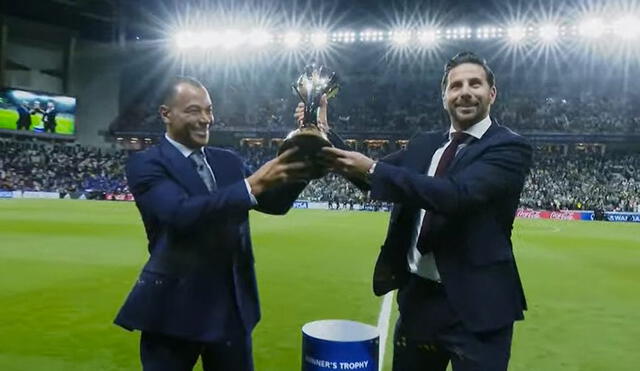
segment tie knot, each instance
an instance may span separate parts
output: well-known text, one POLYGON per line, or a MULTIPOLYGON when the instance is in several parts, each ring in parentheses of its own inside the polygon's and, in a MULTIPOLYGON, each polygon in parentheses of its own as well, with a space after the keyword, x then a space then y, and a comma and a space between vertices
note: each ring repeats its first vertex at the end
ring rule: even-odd
POLYGON ((470 135, 466 133, 458 131, 456 131, 451 133, 451 141, 454 143, 459 144, 465 141, 470 135))
POLYGON ((201 151, 199 150, 195 150, 197 151, 192 152, 189 156, 191 159, 198 162, 202 160, 203 159, 203 155, 201 151))

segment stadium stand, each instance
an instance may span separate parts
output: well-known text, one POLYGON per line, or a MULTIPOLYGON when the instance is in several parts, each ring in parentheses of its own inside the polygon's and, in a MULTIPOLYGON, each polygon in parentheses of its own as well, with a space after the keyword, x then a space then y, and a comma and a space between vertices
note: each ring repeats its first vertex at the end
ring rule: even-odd
MULTIPOLYGON (((640 106, 631 103, 632 97, 616 99, 609 97, 600 97, 588 94, 583 96, 548 95, 544 96, 522 95, 501 96, 492 113, 517 132, 528 133, 536 132, 588 134, 617 133, 640 133, 640 106)), ((441 122, 448 122, 441 107, 437 90, 422 94, 419 89, 406 89, 413 94, 408 95, 392 91, 384 92, 383 88, 375 101, 351 103, 341 98, 338 107, 330 113, 333 123, 343 131, 354 131, 373 132, 378 131, 408 133, 441 129, 441 122)), ((280 131, 292 130, 291 109, 297 102, 295 97, 282 98, 265 99, 256 103, 257 109, 241 111, 233 107, 225 107, 225 113, 216 116, 215 128, 223 130, 237 130, 256 129, 280 131)), ((114 132, 139 132, 160 133, 163 129, 157 118, 155 106, 134 106, 113 123, 110 130, 114 132)))
MULTIPOLYGON (((528 208, 554 210, 595 210, 640 212, 640 153, 549 153, 538 151, 532 172, 526 184, 521 200, 521 207, 528 208)), ((0 190, 45 191, 67 193, 80 191, 122 194, 128 192, 123 168, 128 151, 109 151, 76 145, 53 145, 39 142, 4 140, 0 141, 0 190)), ((311 182, 301 195, 301 199, 328 202, 344 206, 350 203, 362 204, 367 202, 366 195, 338 175, 330 174, 325 177, 311 182)), ((255 147, 230 148, 239 152, 250 169, 254 170, 275 155, 275 148, 255 147)), ((364 153, 377 159, 385 155, 385 151, 365 148, 364 153)))

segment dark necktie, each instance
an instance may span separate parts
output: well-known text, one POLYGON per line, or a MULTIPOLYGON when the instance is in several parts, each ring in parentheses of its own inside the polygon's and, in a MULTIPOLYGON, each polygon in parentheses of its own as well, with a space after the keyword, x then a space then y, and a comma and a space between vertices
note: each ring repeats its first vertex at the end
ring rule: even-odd
POLYGON ((189 157, 196 167, 198 174, 203 181, 210 193, 211 192, 217 189, 216 181, 214 177, 208 167, 204 159, 202 151, 198 150, 192 153, 189 157))
MULTIPOLYGON (((437 166, 434 176, 437 177, 443 176, 446 172, 452 161, 454 159, 459 146, 469 138, 469 134, 462 132, 453 132, 451 135, 451 142, 444 151, 437 166)), ((431 216, 431 212, 427 211, 424 216, 417 242, 417 248, 423 255, 431 250, 427 243, 428 239, 428 235, 431 216)))

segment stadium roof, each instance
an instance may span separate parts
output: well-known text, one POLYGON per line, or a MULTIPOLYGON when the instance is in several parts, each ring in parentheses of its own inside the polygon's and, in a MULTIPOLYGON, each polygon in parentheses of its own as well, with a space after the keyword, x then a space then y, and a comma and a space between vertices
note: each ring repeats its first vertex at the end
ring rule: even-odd
POLYGON ((172 16, 179 18, 189 17, 189 13, 206 14, 204 18, 213 23, 221 21, 214 15, 223 10, 226 14, 235 13, 238 18, 253 12, 264 13, 265 17, 277 18, 274 22, 290 21, 300 24, 312 23, 320 18, 320 22, 340 26, 360 27, 369 26, 373 27, 422 22, 435 19, 445 23, 461 23, 485 22, 493 19, 517 16, 530 17, 545 13, 564 18, 583 11, 603 10, 607 8, 629 9, 634 1, 630 0, 569 0, 565 1, 545 0, 532 1, 520 0, 501 0, 483 1, 481 6, 477 0, 324 0, 320 1, 304 0, 225 0, 219 1, 201 0, 21 0, 19 1, 2 1, 2 14, 13 16, 72 29, 78 32, 81 37, 105 41, 115 40, 119 37, 153 39, 162 37, 161 25, 170 26, 172 16))

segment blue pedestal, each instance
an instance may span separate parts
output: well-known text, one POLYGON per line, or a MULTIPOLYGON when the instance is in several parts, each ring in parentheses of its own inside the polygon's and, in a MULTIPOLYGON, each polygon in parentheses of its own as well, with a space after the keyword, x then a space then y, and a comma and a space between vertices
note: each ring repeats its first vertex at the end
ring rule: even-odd
POLYGON ((379 337, 377 327, 357 322, 345 320, 322 320, 305 324, 302 329, 303 336, 302 357, 302 371, 352 370, 373 371, 378 371, 379 337))

